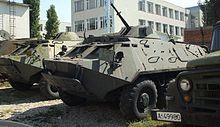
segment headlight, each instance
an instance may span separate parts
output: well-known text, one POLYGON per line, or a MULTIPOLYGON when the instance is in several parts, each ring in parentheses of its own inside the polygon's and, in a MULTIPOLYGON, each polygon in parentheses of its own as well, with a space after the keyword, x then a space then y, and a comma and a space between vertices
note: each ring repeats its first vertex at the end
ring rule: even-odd
POLYGON ((181 79, 183 80, 180 80, 179 84, 180 88, 183 92, 187 92, 191 90, 192 86, 192 85, 189 80, 185 79, 181 79))

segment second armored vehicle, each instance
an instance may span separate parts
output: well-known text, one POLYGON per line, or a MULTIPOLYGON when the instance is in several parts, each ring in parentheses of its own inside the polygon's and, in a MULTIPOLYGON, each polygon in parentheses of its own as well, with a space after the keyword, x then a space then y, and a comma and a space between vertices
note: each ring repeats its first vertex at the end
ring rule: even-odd
POLYGON ((18 90, 27 90, 35 83, 39 83, 40 80, 40 88, 44 95, 49 99, 51 99, 59 97, 59 95, 55 87, 51 86, 51 85, 46 83, 43 79, 41 75, 42 69, 43 68, 42 64, 42 60, 46 58, 53 58, 57 56, 64 55, 66 51, 72 48, 72 46, 76 45, 78 43, 82 42, 82 41, 75 33, 71 32, 64 32, 57 34, 57 36, 52 40, 41 40, 37 39, 31 40, 26 40, 23 44, 17 43, 14 44, 20 46, 15 51, 8 55, 1 56, 0 59, 0 73, 1 73, 7 77, 12 87, 18 90))
POLYGON ((189 60, 195 59, 205 55, 204 49, 199 46, 172 42, 165 42, 160 40, 158 36, 154 33, 150 27, 130 27, 116 10, 117 13, 124 23, 126 27, 120 33, 112 35, 107 35, 99 37, 90 36, 84 40, 84 45, 81 45, 74 48, 67 56, 60 59, 50 60, 44 60, 44 67, 47 73, 43 73, 44 78, 49 82, 58 88, 62 101, 69 106, 77 105, 87 100, 116 101, 120 101, 120 109, 123 115, 129 120, 144 118, 149 109, 156 107, 154 106, 163 107, 165 101, 164 94, 167 82, 175 78, 178 73, 185 70, 186 64, 189 60))

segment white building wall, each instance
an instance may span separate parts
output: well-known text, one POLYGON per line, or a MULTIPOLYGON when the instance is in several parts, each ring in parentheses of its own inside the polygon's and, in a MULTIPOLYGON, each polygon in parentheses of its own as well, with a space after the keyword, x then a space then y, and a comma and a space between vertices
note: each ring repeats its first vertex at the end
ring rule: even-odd
MULTIPOLYGON (((161 23, 161 28, 163 31, 163 24, 167 24, 168 26, 168 33, 169 31, 169 25, 175 26, 174 27, 174 34, 175 32, 175 27, 179 27, 179 33, 178 37, 182 40, 183 40, 183 36, 181 36, 181 29, 185 28, 186 25, 185 20, 185 8, 180 7, 168 2, 161 0, 145 0, 145 7, 146 11, 139 11, 138 8, 138 4, 139 0, 128 0, 130 1, 122 0, 113 0, 113 2, 116 7, 120 12, 121 10, 121 15, 123 16, 130 26, 135 26, 139 25, 139 19, 142 19, 146 21, 146 25, 148 25, 147 22, 149 21, 153 21, 154 25, 154 30, 156 30, 156 22, 161 23), (167 17, 160 15, 155 15, 156 11, 155 4, 157 4, 161 5, 161 15, 162 13, 162 8, 163 6, 167 7, 167 9, 168 17, 167 17), (182 12, 184 13, 184 21, 176 20, 175 17, 175 11, 176 9, 179 13, 182 12), (153 8, 154 14, 148 13, 147 3, 148 1, 153 3, 153 8), (169 8, 173 9, 173 12, 174 18, 169 18, 169 8)), ((93 35, 100 35, 105 33, 108 31, 105 29, 101 29, 100 26, 100 22, 99 17, 106 15, 104 7, 101 7, 97 6, 97 8, 87 10, 86 7, 86 0, 84 2, 84 11, 76 12, 75 11, 75 7, 74 2, 79 0, 72 0, 72 28, 74 32, 75 30, 75 21, 84 20, 85 22, 85 30, 86 28, 86 20, 90 18, 97 17, 99 25, 98 29, 94 30, 90 30, 86 32, 86 35, 92 34, 93 35)), ((113 20, 113 25, 112 32, 118 32, 124 25, 113 10, 111 7, 111 13, 113 20)), ((83 35, 83 32, 76 32, 80 35, 83 35)), ((98 0, 98 6, 99 4, 99 0, 98 0)))
MULTIPOLYGON (((15 8, 14 22, 14 38, 29 38, 30 36, 30 28, 29 23, 30 25, 29 18, 29 6, 20 4, 16 4, 12 6, 16 7, 15 8)), ((0 1, 0 20, 1 22, 0 29, 2 29, 10 33, 10 27, 12 24, 10 25, 9 21, 10 17, 9 8, 9 3, 7 2, 0 1)), ((12 35, 12 32, 11 33, 12 35)))
MULTIPOLYGON (((72 8, 71 6, 72 23, 71 21, 72 26, 72 30, 75 31, 75 21, 84 20, 85 22, 85 30, 87 27, 86 20, 90 18, 94 18, 96 17, 98 18, 98 22, 100 21, 99 19, 100 17, 105 15, 105 12, 104 7, 99 7, 94 9, 86 10, 79 12, 75 13, 75 7, 74 2, 78 0, 72 0, 71 4, 72 8)), ((99 35, 107 33, 105 29, 101 29, 100 27, 100 23, 98 23, 99 25, 98 29, 94 30, 91 30, 87 31, 86 29, 86 35, 99 35)), ((84 32, 84 31, 82 32, 77 32, 78 35, 83 36, 84 32)), ((86 7, 86 0, 84 2, 84 7, 86 7)))

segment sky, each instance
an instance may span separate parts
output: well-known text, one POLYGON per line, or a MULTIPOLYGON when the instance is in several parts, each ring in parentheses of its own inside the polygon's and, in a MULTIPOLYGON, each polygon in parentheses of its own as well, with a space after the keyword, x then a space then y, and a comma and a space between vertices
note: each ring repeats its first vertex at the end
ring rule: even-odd
MULTIPOLYGON (((45 20, 47 19, 46 14, 46 12, 49 8, 51 4, 55 5, 55 7, 58 17, 61 22, 71 22, 71 0, 41 0, 40 11, 40 18, 41 20, 45 20)), ((198 0, 164 0, 169 2, 175 4, 182 7, 188 7, 197 6, 198 0)), ((22 3, 23 0, 16 0, 14 1, 22 3)), ((200 0, 203 1, 205 0, 200 0)))

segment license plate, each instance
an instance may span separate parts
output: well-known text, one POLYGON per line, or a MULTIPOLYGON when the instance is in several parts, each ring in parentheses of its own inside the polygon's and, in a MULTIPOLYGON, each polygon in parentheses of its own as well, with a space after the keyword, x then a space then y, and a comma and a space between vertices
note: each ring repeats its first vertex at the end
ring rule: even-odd
POLYGON ((156 113, 157 115, 157 120, 167 121, 176 122, 181 122, 181 114, 180 113, 168 112, 158 112, 156 113))

